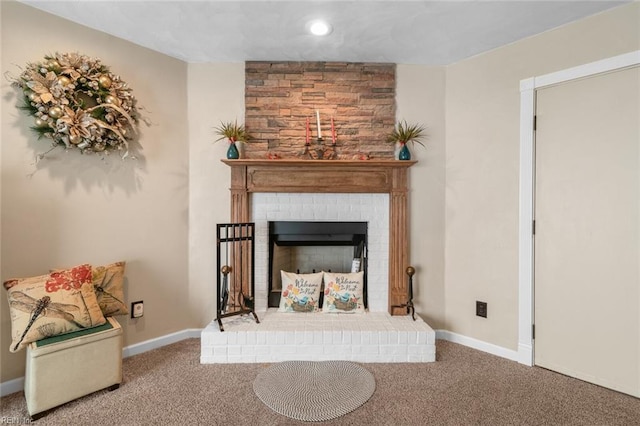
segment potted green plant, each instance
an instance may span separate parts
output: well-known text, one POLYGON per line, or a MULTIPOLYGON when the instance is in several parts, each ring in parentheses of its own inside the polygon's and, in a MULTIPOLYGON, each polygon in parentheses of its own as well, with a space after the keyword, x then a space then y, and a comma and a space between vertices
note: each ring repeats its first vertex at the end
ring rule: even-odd
POLYGON ((229 147, 227 151, 227 159, 238 159, 240 155, 235 142, 245 142, 250 138, 243 124, 238 124, 236 119, 234 122, 221 122, 221 124, 215 128, 216 134, 220 136, 215 142, 225 139, 229 140, 229 147))
POLYGON ((398 160, 411 160, 411 154, 407 146, 408 143, 417 143, 423 146, 425 146, 422 140, 425 136, 425 128, 419 124, 408 124, 404 119, 395 125, 393 131, 387 136, 387 141, 391 143, 395 143, 399 144, 400 148, 398 156, 398 160))

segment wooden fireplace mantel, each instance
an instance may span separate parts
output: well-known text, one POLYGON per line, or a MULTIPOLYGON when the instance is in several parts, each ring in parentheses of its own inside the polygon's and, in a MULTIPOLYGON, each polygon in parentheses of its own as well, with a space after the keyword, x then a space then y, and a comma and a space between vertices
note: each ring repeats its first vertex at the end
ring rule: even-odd
POLYGON ((311 193, 386 193, 390 194, 389 207, 389 299, 388 309, 391 314, 406 315, 406 309, 392 309, 392 305, 400 305, 407 302, 408 284, 406 269, 409 265, 408 260, 408 251, 409 247, 407 203, 408 184, 407 169, 417 161, 379 160, 303 160, 287 159, 269 160, 251 159, 221 160, 231 168, 231 222, 247 222, 251 221, 250 214, 249 193, 256 192, 311 193))

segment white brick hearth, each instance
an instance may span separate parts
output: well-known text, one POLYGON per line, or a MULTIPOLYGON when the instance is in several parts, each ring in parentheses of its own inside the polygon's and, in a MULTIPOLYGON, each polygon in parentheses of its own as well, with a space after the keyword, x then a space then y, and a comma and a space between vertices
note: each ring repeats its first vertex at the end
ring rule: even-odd
POLYGON ((215 318, 201 333, 201 363, 239 363, 276 362, 288 360, 349 360, 359 362, 435 362, 435 331, 418 316, 414 322, 410 316, 392 316, 388 313, 389 287, 389 193, 251 193, 251 218, 255 225, 255 304, 260 323, 256 323, 252 316, 234 316, 222 319, 225 332, 221 332, 215 318), (279 313, 274 307, 267 310, 268 276, 268 221, 343 221, 366 222, 368 227, 368 312, 361 314, 279 313))
POLYGON ((236 363, 277 362, 291 360, 348 360, 358 362, 435 362, 435 332, 418 316, 414 322, 410 316, 392 316, 385 312, 370 312, 363 314, 284 313, 278 313, 275 308, 258 314, 261 324, 256 323, 251 316, 239 316, 223 319, 225 331, 220 332, 217 322, 213 321, 203 330, 201 338, 201 363, 236 363))

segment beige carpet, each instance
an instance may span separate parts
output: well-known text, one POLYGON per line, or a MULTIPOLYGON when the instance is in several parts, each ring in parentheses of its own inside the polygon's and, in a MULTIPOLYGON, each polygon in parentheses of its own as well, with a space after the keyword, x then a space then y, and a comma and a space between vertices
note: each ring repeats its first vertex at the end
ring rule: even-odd
MULTIPOLYGON (((58 408, 34 424, 45 425, 263 425, 520 425, 640 425, 640 400, 542 369, 526 367, 519 364, 448 342, 437 341, 437 362, 425 364, 361 364, 375 376, 376 390, 372 397, 361 407, 341 417, 322 423, 299 422, 276 413, 259 401, 252 389, 253 380, 268 366, 264 364, 201 365, 199 361, 200 339, 191 339, 124 360, 124 384, 114 392, 101 391, 58 408)), ((25 418, 27 414, 23 394, 16 393, 0 399, 0 419, 6 423, 25 418)))

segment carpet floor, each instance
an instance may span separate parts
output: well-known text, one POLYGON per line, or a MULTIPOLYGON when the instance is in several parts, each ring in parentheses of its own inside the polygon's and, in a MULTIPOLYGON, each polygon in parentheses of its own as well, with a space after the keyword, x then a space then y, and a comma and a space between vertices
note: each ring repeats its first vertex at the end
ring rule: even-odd
MULTIPOLYGON (((51 411, 34 424, 47 425, 297 425, 304 424, 341 425, 577 425, 640 425, 640 399, 616 392, 539 368, 526 366, 446 341, 437 340, 437 362, 424 364, 361 364, 375 376, 376 390, 372 397, 363 405, 354 411, 336 419, 315 423, 297 421, 275 413, 257 398, 252 387, 255 377, 269 364, 200 364, 200 339, 190 339, 124 359, 124 380, 122 386, 113 392, 101 391, 68 403, 51 411)), ((0 398, 0 423, 16 424, 29 421, 23 394, 19 392, 0 398)))

